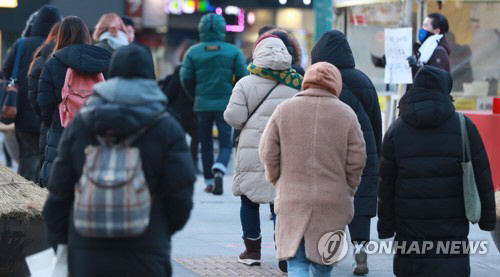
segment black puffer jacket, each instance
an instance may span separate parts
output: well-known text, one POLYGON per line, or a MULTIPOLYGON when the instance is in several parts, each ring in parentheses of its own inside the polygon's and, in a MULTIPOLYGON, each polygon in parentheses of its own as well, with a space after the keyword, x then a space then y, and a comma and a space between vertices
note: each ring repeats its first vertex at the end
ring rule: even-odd
MULTIPOLYGON (((38 48, 44 41, 55 23, 61 20, 61 15, 56 7, 48 5, 40 8, 35 18, 30 32, 30 36, 23 39, 20 64, 18 74, 18 93, 17 114, 15 122, 16 130, 27 132, 38 133, 40 129, 40 123, 37 119, 28 99, 28 73, 29 67, 33 59, 34 54, 38 48)), ((15 59, 16 53, 19 49, 19 39, 14 44, 8 54, 2 70, 6 78, 10 78, 13 73, 15 59)))
MULTIPOLYGON (((449 94, 452 87, 452 79, 448 72, 432 66, 424 66, 416 76, 414 87, 403 96, 400 102, 401 117, 394 122, 385 135, 383 145, 383 152, 380 171, 381 175, 378 210, 378 232, 381 239, 389 238, 396 234, 395 241, 407 241, 407 248, 414 241, 467 241, 469 230, 469 223, 465 216, 462 176, 462 148, 460 124, 449 94)), ((470 271, 468 255, 436 255, 434 247, 424 255, 396 255, 394 268, 396 276, 468 276, 470 271)), ((487 155, 479 133, 472 121, 466 118, 466 124, 469 137, 475 177, 481 201, 482 212, 479 227, 484 230, 494 230, 496 221, 494 195, 491 173, 487 155)))
POLYGON ((28 78, 28 98, 32 108, 36 115, 41 119, 41 115, 40 108, 37 101, 38 95, 38 85, 43 66, 50 57, 53 51, 55 46, 55 42, 51 42, 43 47, 34 59, 33 64, 29 73, 28 78))
POLYGON ((51 166, 57 154, 57 146, 63 130, 60 120, 58 104, 62 102, 61 91, 64 84, 67 69, 70 67, 80 72, 91 75, 101 72, 106 73, 110 58, 110 53, 103 49, 92 45, 69 45, 58 51, 44 64, 40 78, 38 88, 38 96, 37 100, 40 110, 43 123, 49 127, 46 140, 45 159, 41 172, 41 181, 43 185, 47 184, 51 166))
MULTIPOLYGON (((125 78, 110 71, 110 76, 115 77, 94 86, 94 95, 90 97, 75 119, 63 133, 49 183, 49 196, 44 209, 44 217, 48 226, 49 244, 67 243, 74 256, 70 256, 69 269, 72 276, 169 276, 166 272, 171 235, 183 227, 189 217, 192 206, 193 185, 196 179, 190 152, 182 129, 175 119, 169 115, 157 122, 131 145, 140 149, 143 170, 147 184, 153 197, 153 202, 149 225, 145 233, 137 237, 117 239, 95 239, 81 236, 76 232, 72 218, 72 212, 74 197, 74 186, 81 176, 85 158, 84 149, 89 145, 98 145, 96 134, 103 135, 111 132, 122 138, 135 134, 141 128, 150 123, 159 115, 165 111, 166 98, 154 80, 149 78, 125 78), (133 256, 140 260, 148 261, 138 266, 136 262, 123 263, 133 256), (105 269, 87 265, 98 262, 106 264, 105 269), (122 255, 123 261, 116 258, 122 255), (113 251, 108 256, 106 251, 113 251), (167 260, 159 261, 166 256, 167 260)), ((137 64, 124 62, 130 72, 143 69, 144 65, 134 68, 137 64)), ((127 61, 128 54, 114 57, 127 61)), ((127 46, 116 51, 114 55, 120 55, 121 51, 132 46, 127 46)), ((154 76, 152 57, 150 65, 154 76)))
POLYGON ((343 88, 339 99, 348 105, 355 111, 363 133, 366 144, 367 160, 360 185, 355 195, 355 216, 363 215, 372 217, 376 215, 378 175, 380 146, 382 139, 382 124, 380 108, 377 93, 370 79, 363 73, 355 68, 355 62, 352 52, 345 36, 340 31, 330 31, 322 35, 314 47, 311 54, 313 64, 321 61, 328 62, 336 66, 342 74, 343 88))

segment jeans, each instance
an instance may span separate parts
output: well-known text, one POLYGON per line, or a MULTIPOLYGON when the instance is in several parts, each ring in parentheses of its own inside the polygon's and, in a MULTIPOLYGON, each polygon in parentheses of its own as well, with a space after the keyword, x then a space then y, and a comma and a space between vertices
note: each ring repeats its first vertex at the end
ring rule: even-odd
POLYGON ((303 239, 300 244, 294 257, 287 261, 288 265, 288 277, 302 277, 313 276, 322 277, 331 276, 331 272, 333 268, 333 266, 324 265, 315 263, 310 261, 306 258, 305 251, 305 243, 303 239))
POLYGON ((211 111, 209 112, 197 112, 198 124, 198 133, 201 146, 201 152, 204 175, 205 180, 207 184, 211 181, 213 181, 214 175, 214 170, 217 170, 225 174, 231 155, 232 150, 231 141, 231 127, 224 120, 222 111, 211 111), (219 154, 214 165, 213 136, 213 126, 214 122, 218 130, 219 150, 219 154))
POLYGON ((354 216, 353 219, 349 225, 348 224, 351 240, 352 244, 362 244, 367 243, 370 239, 370 228, 371 218, 368 216, 354 216))
MULTIPOLYGON (((260 205, 251 201, 247 196, 243 195, 242 194, 241 199, 240 217, 242 225, 243 233, 243 237, 251 239, 257 239, 261 236, 260 221, 260 215, 259 211, 260 205)), ((273 218, 274 224, 276 216, 272 211, 273 218)))

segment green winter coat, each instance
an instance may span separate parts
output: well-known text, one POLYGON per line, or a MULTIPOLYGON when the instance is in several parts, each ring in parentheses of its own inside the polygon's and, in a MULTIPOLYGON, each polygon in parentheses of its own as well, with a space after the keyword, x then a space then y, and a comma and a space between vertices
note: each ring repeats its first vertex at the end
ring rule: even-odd
POLYGON ((226 24, 223 17, 215 14, 209 14, 202 17, 198 26, 201 42, 191 47, 187 52, 183 60, 180 72, 181 83, 188 92, 194 81, 195 83, 195 93, 194 112, 215 111, 223 111, 225 110, 232 92, 234 81, 239 79, 247 75, 246 64, 242 53, 239 48, 231 44, 224 42, 226 30, 226 24))

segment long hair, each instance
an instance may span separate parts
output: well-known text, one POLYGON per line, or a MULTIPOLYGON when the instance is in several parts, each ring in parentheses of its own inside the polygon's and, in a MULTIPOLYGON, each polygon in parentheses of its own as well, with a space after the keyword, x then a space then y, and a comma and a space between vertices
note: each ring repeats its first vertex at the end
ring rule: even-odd
POLYGON ((106 32, 111 23, 115 21, 118 21, 120 26, 119 25, 118 31, 121 31, 126 32, 125 24, 123 22, 120 16, 115 13, 109 13, 102 15, 95 27, 95 30, 92 37, 94 41, 98 41, 100 36, 105 32, 106 32))
POLYGON ((181 44, 179 48, 179 61, 183 62, 182 61, 184 58, 185 54, 190 47, 196 44, 196 41, 192 40, 188 39, 190 40, 184 40, 181 44))
POLYGON ((30 72, 36 58, 45 46, 53 42, 57 39, 58 34, 61 23, 60 22, 56 22, 52 27, 47 37, 43 43, 38 47, 33 56, 33 58, 29 68, 29 71, 27 72, 30 72))
POLYGON ((62 21, 57 38, 55 47, 54 52, 72 44, 90 44, 91 42, 89 31, 85 23, 79 17, 73 16, 68 16, 62 21))

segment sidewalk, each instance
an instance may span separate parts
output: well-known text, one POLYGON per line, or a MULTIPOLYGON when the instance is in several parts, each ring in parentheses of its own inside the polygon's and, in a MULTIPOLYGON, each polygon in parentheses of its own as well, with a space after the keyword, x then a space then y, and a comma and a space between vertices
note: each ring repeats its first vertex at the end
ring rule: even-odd
MULTIPOLYGON (((278 270, 273 241, 273 224, 269 217, 269 205, 261 205, 261 225, 263 241, 262 250, 262 259, 263 265, 259 267, 247 267, 243 265, 238 265, 237 258, 244 249, 243 242, 241 238, 242 234, 239 216, 240 200, 232 195, 231 190, 232 175, 224 178, 224 195, 216 196, 203 192, 203 179, 200 175, 195 187, 194 208, 187 226, 172 238, 172 262, 175 276, 282 276, 278 270)), ((481 230, 475 225, 471 227, 470 240, 488 240, 488 254, 471 256, 472 276, 500 276, 500 254, 496 249, 489 233, 481 230)), ((377 277, 394 276, 392 272, 392 255, 369 255, 369 261, 370 273, 366 276, 377 277)), ((352 276, 352 247, 349 254, 334 268, 332 276, 352 276)), ((376 224, 376 217, 372 221, 371 235, 373 239, 377 239, 376 224)))

